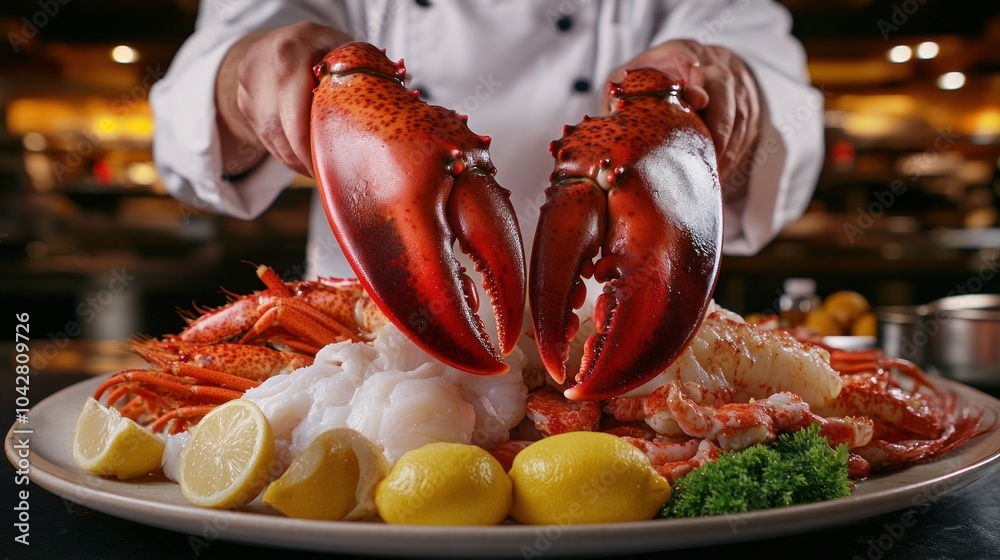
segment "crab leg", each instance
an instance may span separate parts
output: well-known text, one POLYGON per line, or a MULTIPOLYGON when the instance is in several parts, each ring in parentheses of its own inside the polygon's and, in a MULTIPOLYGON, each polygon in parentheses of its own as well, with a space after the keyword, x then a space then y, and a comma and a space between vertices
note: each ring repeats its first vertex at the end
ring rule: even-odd
POLYGON ((331 341, 342 340, 361 341, 360 336, 303 302, 288 298, 279 298, 268 302, 260 307, 262 314, 259 319, 240 340, 239 344, 253 344, 257 338, 267 335, 273 335, 271 331, 279 327, 290 334, 297 343, 292 345, 295 349, 313 354, 331 341))
POLYGON ((208 402, 222 403, 242 397, 243 392, 227 388, 183 383, 168 376, 147 370, 136 369, 124 371, 110 378, 99 386, 94 395, 94 399, 100 399, 104 392, 113 386, 123 382, 136 382, 159 389, 187 396, 208 402))
POLYGON ((161 416, 148 428, 155 433, 163 429, 172 420, 183 420, 189 423, 194 423, 194 421, 199 420, 210 411, 218 405, 192 405, 174 409, 161 416))
POLYGON ((261 381, 278 374, 290 372, 298 368, 312 364, 313 357, 289 352, 280 352, 266 347, 241 344, 206 344, 169 341, 150 340, 146 341, 133 342, 132 351, 149 362, 163 369, 169 369, 180 363, 186 363, 217 372, 252 380, 261 381))

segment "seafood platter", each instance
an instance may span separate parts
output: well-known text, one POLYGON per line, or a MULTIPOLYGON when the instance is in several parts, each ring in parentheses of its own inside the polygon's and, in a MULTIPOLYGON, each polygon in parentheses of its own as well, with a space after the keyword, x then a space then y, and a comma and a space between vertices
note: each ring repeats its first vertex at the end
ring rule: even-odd
POLYGON ((722 250, 722 196, 710 133, 680 95, 682 87, 654 69, 632 70, 609 91, 614 111, 568 126, 550 148, 555 164, 530 250, 527 254, 507 191, 495 182, 488 137, 472 134, 463 115, 425 103, 403 86, 406 69, 370 45, 352 42, 329 53, 314 69, 318 81, 311 114, 313 162, 327 217, 358 279, 287 280, 264 264, 255 268, 262 287, 216 308, 195 308, 178 334, 134 337, 129 347, 149 365, 85 382, 40 407, 67 406, 76 423, 64 432, 39 484, 97 509, 188 532, 221 511, 228 515, 222 538, 331 550, 360 551, 382 536, 404 535, 403 545, 382 540, 382 551, 405 554, 423 550, 443 531, 457 539, 455 555, 504 542, 493 550, 522 555, 524 543, 537 543, 538 526, 560 534, 554 552, 594 551, 594 539, 620 537, 617 551, 690 546, 694 532, 718 542, 807 529, 817 515, 838 523, 904 506, 920 483, 951 476, 957 489, 996 465, 998 401, 873 348, 839 350, 811 331, 748 321, 712 301, 722 250), (481 311, 474 275, 481 278, 492 312, 481 311), (456 239, 474 268, 468 272, 454 252, 456 239), (268 540, 267 532, 285 531, 296 543, 268 540), (747 529, 731 531, 734 515, 747 529))

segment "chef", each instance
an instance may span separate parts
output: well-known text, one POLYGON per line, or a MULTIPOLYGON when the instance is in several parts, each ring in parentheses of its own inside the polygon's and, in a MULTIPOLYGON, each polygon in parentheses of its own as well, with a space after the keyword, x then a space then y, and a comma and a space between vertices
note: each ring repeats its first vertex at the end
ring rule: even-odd
MULTIPOLYGON (((790 34, 791 18, 782 6, 765 0, 531 0, 375 0, 208 0, 201 2, 196 29, 176 55, 167 73, 150 92, 155 118, 154 158, 160 175, 173 196, 194 207, 249 220, 263 213, 296 174, 313 175, 309 144, 309 111, 315 79, 310 69, 324 54, 348 40, 363 40, 384 49, 392 60, 404 58, 410 84, 425 100, 469 115, 468 126, 474 133, 493 136, 490 151, 498 182, 510 192, 528 252, 553 163, 547 144, 562 135, 563 124, 577 124, 584 116, 606 113, 607 80, 621 78, 626 68, 652 66, 686 82, 684 97, 703 116, 716 144, 724 196, 724 252, 735 255, 754 254, 770 241, 780 229, 803 212, 810 199, 822 161, 822 97, 807 81, 803 46, 790 34)), ((353 277, 315 193, 309 223, 306 276, 353 277)))

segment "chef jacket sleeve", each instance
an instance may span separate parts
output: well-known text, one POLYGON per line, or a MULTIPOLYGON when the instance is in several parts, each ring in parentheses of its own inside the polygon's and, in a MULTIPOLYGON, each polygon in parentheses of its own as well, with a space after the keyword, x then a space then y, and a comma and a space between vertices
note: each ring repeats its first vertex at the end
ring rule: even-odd
POLYGON ((763 100, 758 143, 752 159, 737 172, 749 176, 746 197, 726 201, 724 213, 724 249, 727 254, 744 255, 756 253, 775 237, 784 226, 801 216, 811 199, 824 157, 823 130, 823 98, 820 92, 811 86, 807 74, 805 52, 801 44, 791 33, 791 17, 785 8, 776 3, 760 0, 673 2, 650 46, 673 39, 690 38, 703 44, 725 46, 743 60, 754 74, 763 100))
MULTIPOLYGON (((348 31, 346 8, 338 2, 327 0, 311 0, 285 1, 207 0, 200 3, 195 31, 185 42, 175 56, 166 75, 150 91, 150 100, 155 122, 153 153, 159 175, 172 196, 194 208, 246 219, 254 218, 266 210, 282 190, 292 179, 295 173, 270 155, 250 172, 235 180, 229 178, 221 153, 218 127, 216 123, 215 84, 218 69, 231 46, 247 33, 261 29, 272 29, 307 20, 348 31)), ((248 157, 253 157, 249 146, 246 151, 248 157)))

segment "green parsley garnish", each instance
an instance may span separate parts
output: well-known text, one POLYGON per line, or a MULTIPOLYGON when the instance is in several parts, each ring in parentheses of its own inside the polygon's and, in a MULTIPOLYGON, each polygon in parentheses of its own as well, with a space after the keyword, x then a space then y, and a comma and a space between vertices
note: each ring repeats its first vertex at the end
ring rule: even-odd
POLYGON ((735 513, 821 501, 850 496, 852 487, 848 477, 848 450, 845 444, 832 449, 820 434, 818 425, 812 425, 795 433, 782 434, 770 445, 756 445, 740 451, 723 454, 717 461, 703 465, 675 481, 671 500, 666 503, 661 513, 661 517, 691 517, 735 513))

